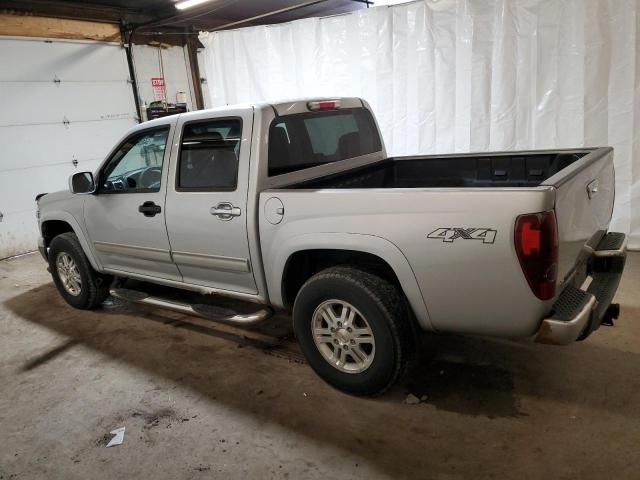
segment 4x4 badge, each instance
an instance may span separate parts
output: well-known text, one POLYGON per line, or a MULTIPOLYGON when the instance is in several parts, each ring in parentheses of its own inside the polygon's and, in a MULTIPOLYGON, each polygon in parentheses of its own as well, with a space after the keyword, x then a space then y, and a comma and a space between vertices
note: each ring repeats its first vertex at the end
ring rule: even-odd
POLYGON ((427 235, 427 238, 440 240, 444 242, 451 243, 457 239, 474 240, 480 240, 486 244, 494 244, 497 233, 497 230, 486 228, 468 228, 453 227, 449 228, 438 228, 427 235))

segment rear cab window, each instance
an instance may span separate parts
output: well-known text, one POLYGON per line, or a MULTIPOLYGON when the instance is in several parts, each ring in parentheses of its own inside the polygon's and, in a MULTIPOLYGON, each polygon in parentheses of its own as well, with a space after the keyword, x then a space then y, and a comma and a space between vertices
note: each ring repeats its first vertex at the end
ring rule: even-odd
POLYGON ((381 141, 373 118, 369 110, 362 108, 353 108, 322 111, 288 115, 279 117, 272 122, 269 132, 268 173, 269 177, 374 153, 381 150, 381 141))

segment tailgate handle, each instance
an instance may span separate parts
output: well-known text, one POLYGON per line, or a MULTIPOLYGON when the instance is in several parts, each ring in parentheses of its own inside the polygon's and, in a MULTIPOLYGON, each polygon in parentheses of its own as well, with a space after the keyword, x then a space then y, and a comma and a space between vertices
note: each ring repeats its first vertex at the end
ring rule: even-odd
POLYGON ((587 186, 587 190, 588 196, 590 199, 594 197, 598 192, 598 188, 599 186, 598 181, 597 179, 590 182, 587 186))

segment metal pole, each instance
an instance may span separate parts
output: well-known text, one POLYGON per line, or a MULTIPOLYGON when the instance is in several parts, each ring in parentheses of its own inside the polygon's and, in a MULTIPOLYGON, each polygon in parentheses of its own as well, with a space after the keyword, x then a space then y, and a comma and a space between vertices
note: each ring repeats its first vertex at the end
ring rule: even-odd
MULTIPOLYGON (((329 0, 312 0, 303 3, 294 5, 241 20, 222 25, 209 31, 215 31, 226 28, 265 18, 282 13, 284 13, 326 2, 329 0)), ((137 28, 145 28, 153 26, 159 26, 164 25, 174 20, 181 22, 185 22, 209 14, 209 10, 201 13, 197 13, 193 15, 174 15, 157 20, 137 25, 137 28)))
POLYGON ((256 20, 258 20, 272 16, 283 13, 286 13, 325 2, 329 0, 313 0, 310 1, 276 10, 237 21, 225 24, 208 31, 216 31, 228 28, 250 22, 256 20))
POLYGON ((136 27, 133 27, 127 34, 127 30, 125 24, 121 22, 120 28, 123 45, 125 49, 133 93, 136 110, 138 117, 138 123, 142 122, 143 117, 139 101, 139 97, 132 52, 132 46, 131 41, 136 27))
MULTIPOLYGON (((188 58, 195 100, 197 110, 200 110, 204 108, 204 102, 202 90, 202 85, 200 79, 200 74, 197 56, 197 49, 195 43, 198 39, 188 36, 186 40, 188 58)), ((190 30, 194 28, 192 26, 190 30)))

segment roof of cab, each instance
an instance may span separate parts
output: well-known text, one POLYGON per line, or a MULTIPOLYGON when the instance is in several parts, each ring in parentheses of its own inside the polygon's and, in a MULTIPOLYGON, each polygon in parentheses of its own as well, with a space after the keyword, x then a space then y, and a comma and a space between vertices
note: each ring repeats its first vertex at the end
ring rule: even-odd
POLYGON ((196 116, 201 117, 202 112, 221 113, 229 110, 248 109, 274 109, 278 115, 283 115, 308 112, 308 102, 319 101, 335 100, 340 102, 341 108, 359 108, 367 105, 359 97, 305 97, 305 98, 287 99, 249 103, 243 103, 223 106, 207 109, 171 115, 143 122, 133 127, 129 131, 133 131, 150 127, 171 124, 179 117, 183 117, 188 118, 192 116, 196 116))
POLYGON ((304 98, 281 99, 270 101, 264 101, 249 103, 244 103, 228 105, 204 110, 199 110, 195 112, 190 112, 179 114, 187 117, 193 114, 200 113, 204 111, 217 112, 223 112, 227 110, 249 109, 253 108, 258 109, 273 108, 281 115, 292 113, 300 113, 300 111, 308 111, 308 102, 319 101, 338 100, 343 108, 355 108, 364 106, 364 102, 360 98, 354 97, 302 97, 304 98))

